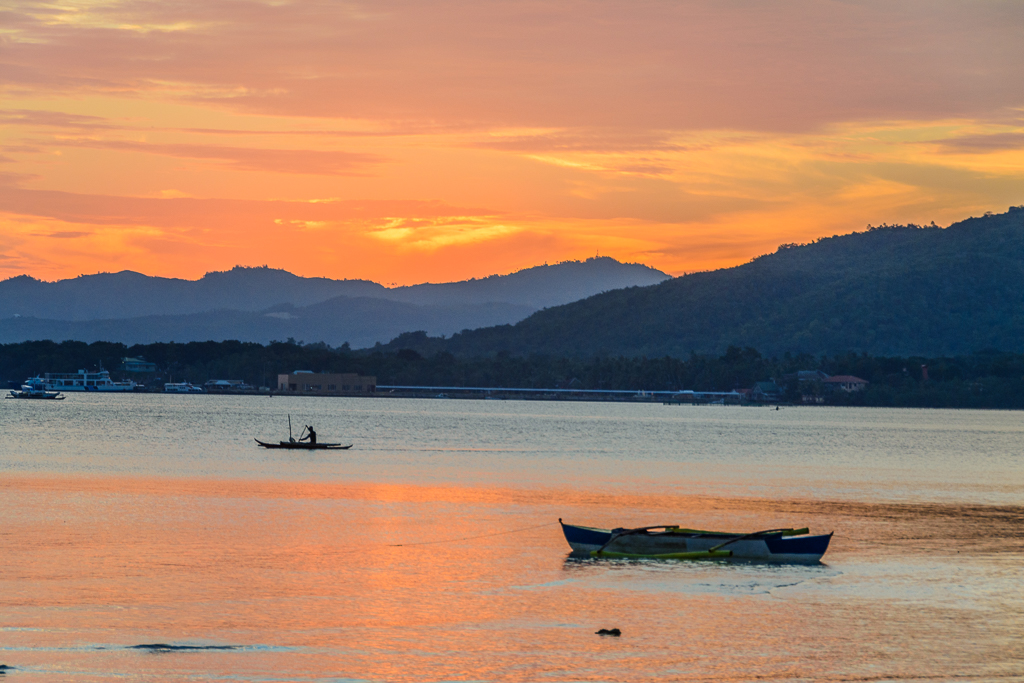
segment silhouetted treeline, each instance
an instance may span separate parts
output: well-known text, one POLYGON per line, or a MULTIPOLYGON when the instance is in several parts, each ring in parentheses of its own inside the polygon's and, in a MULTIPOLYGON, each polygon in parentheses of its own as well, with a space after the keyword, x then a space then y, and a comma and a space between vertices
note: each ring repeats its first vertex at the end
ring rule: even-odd
POLYGON ((756 382, 773 379, 782 391, 781 400, 797 403, 803 394, 821 389, 797 382, 794 372, 817 369, 829 375, 851 375, 870 381, 866 391, 848 394, 840 391, 826 393, 826 402, 845 405, 986 408, 1024 408, 1024 354, 989 351, 966 356, 937 358, 889 358, 850 353, 816 358, 807 354, 768 358, 751 348, 730 347, 725 354, 651 358, 615 356, 583 358, 538 355, 518 356, 503 353, 483 358, 458 358, 444 351, 426 357, 413 349, 352 351, 346 347, 333 349, 323 344, 304 345, 292 342, 276 342, 269 345, 231 341, 222 342, 164 343, 130 346, 124 344, 40 341, 0 345, 0 380, 12 386, 41 372, 68 372, 102 365, 118 377, 122 357, 143 357, 159 366, 157 374, 131 377, 155 384, 169 380, 202 383, 209 379, 241 379, 255 386, 275 386, 277 374, 301 370, 317 372, 352 372, 376 376, 379 385, 452 386, 475 387, 725 391, 750 387, 756 382))

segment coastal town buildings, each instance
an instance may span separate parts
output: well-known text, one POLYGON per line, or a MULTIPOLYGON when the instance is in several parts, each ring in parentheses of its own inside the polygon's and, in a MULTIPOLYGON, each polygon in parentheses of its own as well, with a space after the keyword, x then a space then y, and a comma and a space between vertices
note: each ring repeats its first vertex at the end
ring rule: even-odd
POLYGON ((355 373, 344 373, 336 374, 297 370, 292 373, 278 375, 278 380, 275 392, 283 393, 329 395, 362 395, 373 394, 376 389, 376 377, 359 375, 355 373))

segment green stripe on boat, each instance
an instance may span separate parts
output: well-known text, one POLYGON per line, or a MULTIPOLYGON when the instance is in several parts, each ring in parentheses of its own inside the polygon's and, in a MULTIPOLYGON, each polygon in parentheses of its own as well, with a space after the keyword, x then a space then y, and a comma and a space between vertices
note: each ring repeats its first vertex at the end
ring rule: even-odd
POLYGON ((602 551, 598 550, 589 552, 592 557, 616 559, 671 559, 688 560, 705 559, 724 558, 732 556, 732 551, 728 550, 708 551, 701 551, 655 554, 647 554, 627 553, 608 551, 602 551))
MULTIPOLYGON (((738 536, 744 535, 739 533, 714 531, 692 529, 671 526, 665 527, 666 533, 694 535, 692 534, 709 535, 729 536, 733 535, 738 536)), ((809 534, 809 528, 805 527, 798 529, 789 529, 781 532, 781 536, 796 536, 809 534)))

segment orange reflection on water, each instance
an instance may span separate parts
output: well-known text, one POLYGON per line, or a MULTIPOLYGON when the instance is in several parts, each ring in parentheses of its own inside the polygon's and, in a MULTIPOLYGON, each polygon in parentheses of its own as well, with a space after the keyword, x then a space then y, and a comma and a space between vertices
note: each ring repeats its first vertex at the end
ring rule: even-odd
POLYGON ((951 538, 964 542, 990 587, 1013 584, 1004 560, 1021 557, 1019 538, 997 555, 979 539, 1011 536, 1024 517, 1020 508, 879 505, 445 486, 162 479, 156 478, 14 476, 0 484, 6 506, 0 618, 12 665, 88 680, 106 680, 131 672, 157 681, 226 676, 299 680, 342 678, 396 681, 445 680, 524 680, 783 679, 938 675, 952 664, 979 676, 1013 664, 1022 652, 999 637, 971 643, 965 636, 978 626, 977 604, 990 609, 986 627, 1008 635, 1022 625, 1020 605, 979 593, 961 597, 944 585, 927 600, 919 590, 923 579, 959 566, 946 545, 951 538), (751 530, 791 522, 837 532, 836 545, 819 568, 716 563, 573 561, 556 525, 490 536, 554 521, 558 518, 607 526, 670 522, 751 530), (206 643, 243 646, 238 650, 154 654, 124 648, 143 643, 206 643), (900 565, 893 564, 891 544, 907 539, 910 528, 918 535, 900 565), (600 638, 593 633, 600 627, 623 629, 622 638, 600 638))

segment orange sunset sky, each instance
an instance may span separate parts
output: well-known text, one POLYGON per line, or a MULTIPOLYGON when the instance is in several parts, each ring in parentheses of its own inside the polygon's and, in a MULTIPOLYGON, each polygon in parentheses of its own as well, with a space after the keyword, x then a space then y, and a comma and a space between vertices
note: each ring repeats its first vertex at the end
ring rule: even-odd
POLYGON ((457 280, 597 254, 646 263, 672 274, 739 264, 788 242, 804 242, 885 222, 948 223, 1024 202, 1024 2, 765 0, 454 1, 6 0, 0 9, 0 122, 0 279, 25 273, 48 280, 122 269, 190 279, 239 264, 281 267, 301 275, 370 279, 387 284, 457 280))

